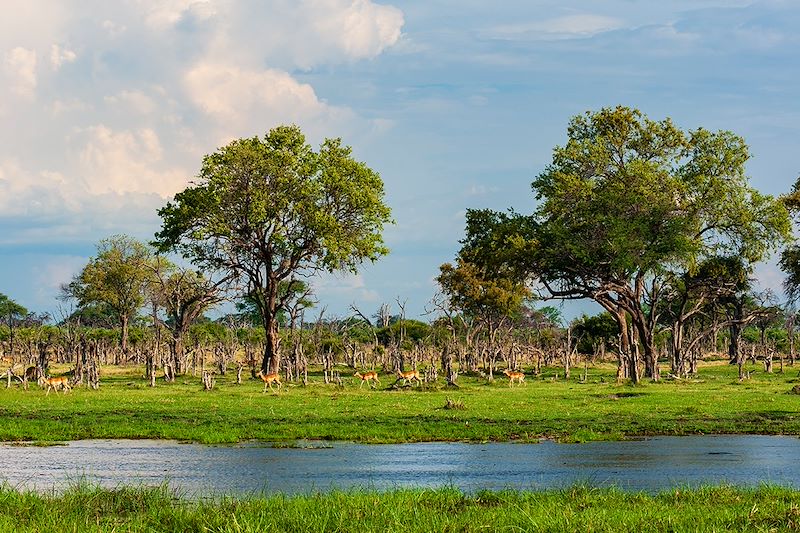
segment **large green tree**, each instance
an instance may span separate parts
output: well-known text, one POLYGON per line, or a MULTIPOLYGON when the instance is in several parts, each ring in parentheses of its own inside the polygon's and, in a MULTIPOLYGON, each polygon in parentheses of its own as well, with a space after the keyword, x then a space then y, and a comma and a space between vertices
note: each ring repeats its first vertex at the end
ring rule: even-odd
MULTIPOLYGON (((480 230, 477 245, 484 247, 501 236, 507 248, 518 250, 518 269, 537 280, 549 296, 560 298, 592 298, 617 319, 628 376, 636 382, 639 378, 633 342, 642 348, 646 375, 658 378, 653 341, 665 277, 693 271, 704 258, 720 255, 739 256, 749 263, 759 260, 789 236, 790 224, 786 209, 779 201, 750 187, 744 169, 750 154, 742 138, 727 131, 712 132, 704 129, 682 131, 668 119, 653 122, 636 109, 619 106, 577 116, 570 121, 566 145, 554 148, 552 161, 531 185, 539 203, 531 218, 512 214, 499 224, 525 227, 525 232, 503 236, 503 232, 480 230)), ((475 246, 469 234, 466 242, 475 246)))
MULTIPOLYGON (((567 145, 555 148, 551 165, 534 180, 533 188, 541 203, 537 211, 539 248, 532 258, 532 267, 554 296, 591 297, 618 319, 623 337, 627 334, 627 317, 643 350, 646 376, 659 377, 652 343, 664 273, 693 270, 702 259, 716 255, 737 255, 752 263, 761 259, 773 248, 789 236, 789 218, 782 204, 750 187, 744 169, 750 154, 743 139, 727 131, 711 132, 702 128, 685 132, 677 128, 670 120, 652 121, 633 108, 617 107, 575 117, 569 125, 567 145)), ((637 380, 636 368, 631 360, 629 376, 637 380)))
POLYGON ((97 254, 70 283, 62 288, 64 294, 75 298, 81 308, 90 305, 103 305, 117 318, 121 331, 121 346, 123 353, 127 354, 129 324, 144 303, 145 291, 151 280, 153 257, 152 250, 145 244, 125 235, 116 235, 100 241, 97 247, 97 254))
POLYGON ((242 292, 253 299, 260 313, 266 337, 262 368, 265 372, 278 370, 279 362, 278 314, 295 292, 293 285, 301 283, 303 277, 322 271, 354 271, 363 260, 375 260, 388 252, 382 241, 382 227, 390 221, 390 210, 384 203, 383 182, 375 171, 353 158, 350 148, 342 145, 340 139, 326 139, 317 152, 313 150, 297 126, 280 126, 269 131, 265 136, 236 140, 205 157, 196 184, 179 193, 159 213, 163 220, 162 229, 156 235, 156 244, 162 250, 176 250, 199 266, 230 273, 241 282, 242 292))

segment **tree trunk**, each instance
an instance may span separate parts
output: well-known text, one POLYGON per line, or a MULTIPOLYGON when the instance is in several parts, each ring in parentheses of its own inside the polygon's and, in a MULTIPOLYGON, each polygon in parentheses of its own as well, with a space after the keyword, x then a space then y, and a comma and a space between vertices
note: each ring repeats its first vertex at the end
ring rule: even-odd
POLYGON ((38 357, 37 366, 40 370, 42 376, 47 377, 49 374, 48 347, 47 343, 40 342, 38 346, 38 357))
POLYGON ((635 384, 639 383, 640 379, 636 357, 631 348, 631 342, 626 313, 623 309, 618 307, 613 314, 618 324, 620 332, 619 339, 619 348, 621 361, 625 366, 625 372, 630 380, 635 384))
POLYGON ((683 352, 683 326, 679 324, 674 324, 672 330, 672 373, 679 378, 686 378, 686 365, 685 356, 683 352))
POLYGON ((570 325, 567 329, 567 336, 563 362, 565 371, 565 380, 569 380, 571 372, 571 363, 572 341, 571 332, 572 326, 570 325))
POLYGON ((734 304, 733 315, 734 322, 729 327, 729 344, 728 351, 730 364, 739 364, 741 357, 740 343, 742 332, 742 326, 740 322, 743 317, 743 307, 737 302, 734 304))
POLYGON ((652 330, 647 326, 647 322, 643 313, 639 312, 636 317, 632 317, 633 325, 638 336, 638 340, 643 352, 644 369, 645 377, 651 378, 654 381, 659 381, 660 377, 660 373, 658 365, 657 351, 655 350, 652 330))
POLYGON ((121 342, 120 344, 124 359, 127 361, 128 351, 129 322, 129 318, 126 314, 120 317, 121 327, 121 342))
POLYGON ((170 346, 170 364, 166 365, 171 368, 168 377, 165 372, 165 378, 169 381, 174 381, 176 374, 180 374, 184 372, 183 363, 185 355, 185 346, 183 342, 183 335, 179 332, 174 332, 170 346))

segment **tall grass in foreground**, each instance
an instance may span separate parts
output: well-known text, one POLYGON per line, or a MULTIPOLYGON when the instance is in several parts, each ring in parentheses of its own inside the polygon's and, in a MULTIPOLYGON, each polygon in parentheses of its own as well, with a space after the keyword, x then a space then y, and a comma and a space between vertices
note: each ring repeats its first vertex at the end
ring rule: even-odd
POLYGON ((122 488, 110 490, 77 485, 60 495, 42 495, 5 488, 0 489, 0 531, 28 532, 85 531, 207 531, 212 532, 323 531, 611 531, 797 531, 800 527, 800 491, 770 486, 748 489, 720 486, 687 490, 677 489, 653 495, 579 486, 557 491, 537 492, 504 491, 466 494, 456 489, 336 492, 301 496, 276 495, 267 497, 225 498, 195 502, 178 497, 166 488, 122 488))

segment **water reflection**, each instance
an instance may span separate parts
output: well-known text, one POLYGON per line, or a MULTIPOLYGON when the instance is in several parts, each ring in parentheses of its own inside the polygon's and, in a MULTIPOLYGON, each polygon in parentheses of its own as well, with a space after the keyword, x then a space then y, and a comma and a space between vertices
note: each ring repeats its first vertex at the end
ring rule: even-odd
POLYGON ((42 490, 57 489, 82 478, 107 487, 131 483, 158 485, 165 481, 189 495, 214 494, 241 494, 279 491, 289 493, 357 487, 375 488, 456 486, 467 491, 504 488, 533 489, 558 488, 582 481, 600 486, 615 485, 623 489, 655 491, 679 485, 695 485, 724 482, 740 485, 755 485, 766 482, 796 487, 800 474, 800 439, 792 436, 725 436, 657 437, 645 440, 575 444, 509 444, 424 443, 392 445, 325 444, 317 448, 276 448, 262 445, 208 446, 161 441, 92 440, 71 442, 66 446, 42 447, 0 446, 0 461, 4 466, 0 477, 15 487, 42 490))

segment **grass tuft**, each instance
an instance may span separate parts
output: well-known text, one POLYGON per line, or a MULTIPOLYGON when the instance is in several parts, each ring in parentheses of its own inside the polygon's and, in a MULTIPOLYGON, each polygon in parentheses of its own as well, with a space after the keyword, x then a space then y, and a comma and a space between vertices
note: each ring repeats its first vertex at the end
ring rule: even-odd
POLYGON ((465 410, 466 408, 464 403, 462 399, 456 400, 447 397, 444 404, 443 408, 449 410, 465 410))

